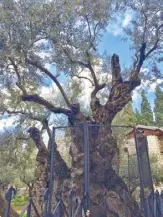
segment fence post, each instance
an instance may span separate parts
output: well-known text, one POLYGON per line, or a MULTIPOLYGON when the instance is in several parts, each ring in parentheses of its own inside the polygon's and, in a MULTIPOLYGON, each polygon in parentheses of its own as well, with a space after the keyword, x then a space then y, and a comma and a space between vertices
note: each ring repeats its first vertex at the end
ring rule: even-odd
POLYGON ((150 213, 149 201, 149 197, 148 195, 145 199, 145 203, 146 209, 145 208, 146 211, 145 216, 151 217, 149 216, 151 216, 150 213))
POLYGON ((151 192, 150 193, 147 197, 146 200, 147 202, 145 204, 145 211, 144 209, 145 213, 145 216, 150 217, 155 217, 154 211, 155 212, 154 208, 155 206, 155 196, 153 191, 151 192))
POLYGON ((137 131, 135 127, 134 130, 134 135, 136 147, 137 158, 138 162, 139 177, 140 183, 140 195, 141 205, 141 209, 145 208, 144 207, 145 200, 144 189, 144 185, 142 173, 140 161, 140 155, 138 149, 138 144, 137 135, 137 131))
POLYGON ((88 124, 84 124, 84 192, 85 206, 86 212, 89 208, 89 142, 88 129, 89 131, 88 127, 88 124))
POLYGON ((73 206, 72 202, 74 193, 72 189, 69 191, 69 216, 72 217, 73 217, 73 206))
POLYGON ((83 205, 82 200, 80 205, 79 212, 79 216, 82 217, 83 205))
POLYGON ((5 198, 7 202, 7 206, 5 212, 5 217, 9 217, 10 216, 10 212, 11 200, 15 197, 16 193, 16 191, 13 187, 12 185, 6 192, 5 194, 5 198))
POLYGON ((31 212, 31 208, 32 198, 30 196, 29 201, 29 205, 27 211, 27 217, 30 217, 31 212))
POLYGON ((127 201, 126 192, 127 191, 123 190, 123 194, 124 206, 124 211, 125 217, 129 217, 128 216, 127 201))
POLYGON ((54 177, 54 166, 55 150, 55 128, 53 127, 52 137, 51 146, 50 161, 50 178, 48 192, 49 192, 48 203, 48 216, 51 216, 52 206, 52 197, 53 193, 54 177))
POLYGON ((157 217, 161 217, 161 211, 160 200, 160 196, 158 190, 155 191, 155 196, 154 209, 154 216, 157 217))
POLYGON ((47 212, 48 204, 49 190, 48 188, 47 188, 44 193, 44 217, 47 217, 47 212))
POLYGON ((163 216, 163 191, 161 191, 160 198, 160 208, 161 216, 163 216))

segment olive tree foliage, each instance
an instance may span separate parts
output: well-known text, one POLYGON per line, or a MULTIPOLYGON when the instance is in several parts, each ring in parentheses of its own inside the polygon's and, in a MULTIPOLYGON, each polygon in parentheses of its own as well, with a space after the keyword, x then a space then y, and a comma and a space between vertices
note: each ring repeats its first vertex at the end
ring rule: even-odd
MULTIPOLYGON (((106 62, 105 55, 101 55, 98 48, 101 38, 111 22, 115 21, 117 14, 122 13, 126 10, 131 10, 133 14, 133 19, 129 26, 125 29, 127 36, 132 42, 135 53, 134 61, 129 74, 126 75, 129 81, 138 80, 140 70, 145 60, 151 58, 160 60, 161 46, 161 30, 162 26, 161 19, 161 0, 144 0, 136 1, 132 0, 126 1, 110 1, 106 0, 94 1, 87 0, 83 1, 78 0, 66 1, 32 1, 28 0, 18 1, 8 0, 0 2, 0 64, 1 70, 0 74, 1 98, 1 110, 7 110, 3 104, 10 101, 10 112, 15 112, 20 109, 29 102, 34 102, 54 113, 69 115, 72 108, 72 103, 67 95, 63 86, 58 79, 60 75, 64 73, 69 78, 76 76, 81 80, 85 79, 89 80, 93 90, 91 94, 91 100, 95 99, 98 92, 103 89, 107 90, 110 82, 103 83, 99 83, 95 67, 95 59, 100 59, 103 66, 109 66, 109 62, 106 62), (64 105, 61 107, 56 104, 50 102, 45 98, 40 95, 39 90, 47 78, 56 85, 64 101, 64 105), (81 69, 87 69, 90 75, 89 79, 82 76, 81 69), (56 72, 52 73, 47 66, 49 64, 54 64, 56 68, 56 72)), ((100 71, 105 72, 106 67, 102 67, 100 71)))
MULTIPOLYGON (((41 123, 42 131, 45 129, 51 139, 51 132, 49 126, 52 114, 63 115, 65 120, 67 119, 70 126, 83 123, 92 123, 108 125, 110 126, 114 118, 131 99, 131 93, 136 87, 140 85, 142 79, 153 79, 158 75, 155 73, 142 73, 141 69, 144 63, 160 61, 161 47, 161 0, 110 0, 57 0, 51 1, 47 0, 1 0, 0 5, 0 99, 1 102, 0 111, 2 115, 16 115, 22 122, 21 127, 33 125, 37 122, 41 123), (116 18, 123 15, 126 10, 132 12, 132 20, 125 31, 127 37, 131 43, 134 54, 132 66, 127 70, 121 70, 119 59, 118 55, 114 54, 110 59, 108 53, 101 54, 99 48, 102 37, 112 23, 116 23, 116 18), (78 93, 76 95, 71 91, 67 91, 66 82, 69 89, 74 87, 70 85, 73 78, 77 79, 76 82, 81 85, 83 91, 89 95, 88 109, 86 114, 80 108, 80 99, 78 93), (45 92, 47 82, 54 87, 54 91, 47 94, 45 92), (91 91, 87 92, 85 81, 91 86, 91 91), (50 70, 49 65, 53 65, 55 70, 50 70)), ((115 173, 112 169, 111 162, 117 150, 116 142, 112 137, 110 128, 105 127, 99 135, 98 140, 90 143, 95 145, 91 147, 99 158, 93 157, 93 162, 96 166, 90 174, 90 178, 97 177, 97 180, 108 179, 102 176, 108 171, 105 165, 111 170, 112 180, 117 180, 117 186, 121 185, 120 189, 125 187, 121 179, 119 180, 115 173), (109 141, 109 146, 104 145, 109 141)), ((83 154, 79 146, 80 134, 78 139, 76 130, 71 132, 73 143, 71 146, 71 154, 73 166, 71 172, 65 163, 58 152, 56 152, 56 172, 59 182, 74 177, 73 181, 79 193, 81 191, 79 183, 81 183, 80 171, 83 174, 83 154)), ((48 157, 48 151, 42 141, 41 136, 42 132, 32 127, 29 133, 39 150, 37 156, 44 163, 46 168, 48 157)), ((43 173, 38 176, 36 181, 42 190, 46 187, 48 174, 42 179, 43 173)), ((37 198, 43 198, 43 192, 35 190, 37 198)), ((41 162, 38 162, 39 168, 43 168, 41 162)), ((93 199, 97 198, 96 194, 93 199)))
POLYGON ((34 179, 34 175, 35 165, 36 154, 35 147, 32 141, 27 138, 20 130, 16 129, 17 130, 7 130, 1 134, 0 151, 0 182, 2 186, 8 186, 6 185, 11 184, 19 188, 23 186, 30 187, 31 187, 34 179))

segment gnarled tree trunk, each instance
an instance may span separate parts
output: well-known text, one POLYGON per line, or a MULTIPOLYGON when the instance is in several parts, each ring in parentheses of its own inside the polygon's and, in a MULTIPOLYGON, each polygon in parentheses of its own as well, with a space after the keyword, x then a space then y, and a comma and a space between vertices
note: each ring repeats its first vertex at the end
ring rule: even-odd
MULTIPOLYGON (((54 110, 57 112, 62 112, 67 115, 70 127, 70 135, 72 138, 72 143, 70 149, 70 153, 72 160, 72 166, 70 171, 61 156, 59 152, 56 153, 54 166, 55 168, 55 183, 53 199, 53 208, 55 206, 60 194, 68 207, 68 192, 73 187, 76 198, 81 199, 84 193, 84 164, 83 141, 84 136, 83 129, 84 128, 76 127, 83 124, 95 124, 96 126, 91 125, 89 128, 90 169, 89 167, 90 187, 90 206, 99 205, 106 201, 109 216, 114 216, 117 214, 121 217, 125 216, 124 209, 124 203, 127 203, 129 217, 135 214, 137 207, 135 202, 134 202, 129 194, 127 187, 123 180, 118 176, 113 168, 113 160, 117 155, 118 151, 117 142, 112 133, 111 124, 115 116, 131 99, 131 93, 134 88, 140 84, 140 80, 136 77, 131 77, 130 81, 123 81, 120 71, 119 59, 117 55, 113 55, 112 60, 112 87, 107 101, 105 105, 101 105, 99 100, 96 96, 97 92, 105 87, 105 84, 99 84, 92 67, 89 63, 88 67, 92 74, 95 86, 94 90, 92 92, 90 105, 92 112, 92 117, 87 117, 82 113, 81 113, 79 104, 69 105, 70 110, 54 110), (123 196, 123 189, 127 192, 128 196, 124 202, 123 196)), ((42 205, 43 195, 43 191, 49 178, 49 172, 46 172, 46 176, 43 177, 44 182, 36 181, 34 189, 39 188, 39 193, 41 190, 40 203, 42 205)), ((38 136, 37 140, 35 135, 39 135, 40 134, 33 131, 32 137, 40 151, 44 149, 39 147, 45 147, 41 141, 41 136, 38 136)), ((40 165, 37 169, 40 179, 43 170, 49 171, 48 163, 43 164, 45 165, 40 165)), ((39 96, 26 96, 23 101, 34 101, 39 96)), ((52 141, 52 135, 47 126, 47 133, 48 131, 50 141, 52 141)), ((47 163, 48 162, 49 154, 45 157, 47 163)), ((36 196, 38 190, 35 190, 34 196, 36 196)), ((43 152, 39 153, 43 156, 43 152)), ((42 211, 42 206, 39 211, 42 211)), ((45 100, 43 103, 46 104, 45 100)))
MULTIPOLYGON (((112 136, 111 129, 109 125, 97 126, 90 125, 88 133, 89 131, 90 167, 89 169, 90 171, 89 175, 90 179, 90 206, 99 205, 103 204, 106 200, 107 206, 107 211, 109 216, 114 216, 117 214, 122 217, 125 216, 124 210, 123 189, 128 193, 128 198, 126 202, 128 205, 128 216, 132 216, 136 211, 136 204, 133 203, 132 199, 129 194, 127 187, 123 180, 117 175, 113 168, 112 162, 117 152, 117 144, 116 139, 112 136)), ((72 166, 70 170, 68 168, 61 157, 59 152, 57 151, 55 158, 54 168, 55 174, 54 191, 52 205, 54 209, 58 200, 61 195, 64 202, 68 208, 69 200, 69 192, 72 187, 75 193, 76 199, 82 199, 84 192, 84 155, 83 148, 84 128, 80 127, 70 126, 70 133, 73 141, 70 148, 70 154, 72 158, 72 166)), ((49 155, 44 155, 40 150, 37 154, 43 157, 37 157, 38 162, 36 171, 37 173, 32 195, 34 198, 35 203, 41 215, 43 214, 43 196, 48 184, 49 178, 49 155), (39 160, 45 158, 44 163, 39 160)), ((75 118, 79 120, 77 124, 82 123, 83 117, 80 123, 78 114, 75 118)), ((89 124, 91 123, 89 120, 89 124)))

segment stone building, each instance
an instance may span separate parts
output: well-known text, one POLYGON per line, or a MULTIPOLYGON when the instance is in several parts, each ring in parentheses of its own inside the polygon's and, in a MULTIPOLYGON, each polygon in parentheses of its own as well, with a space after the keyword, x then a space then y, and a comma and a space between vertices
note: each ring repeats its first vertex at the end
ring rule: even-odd
MULTIPOLYGON (((150 156, 154 155, 158 157, 159 163, 163 165, 163 128, 159 128, 154 126, 136 125, 138 126, 136 127, 143 135, 147 136, 148 145, 148 149, 149 155, 150 156)), ((130 155, 134 154, 136 153, 135 144, 133 129, 128 135, 128 140, 126 146, 128 149, 130 155)))

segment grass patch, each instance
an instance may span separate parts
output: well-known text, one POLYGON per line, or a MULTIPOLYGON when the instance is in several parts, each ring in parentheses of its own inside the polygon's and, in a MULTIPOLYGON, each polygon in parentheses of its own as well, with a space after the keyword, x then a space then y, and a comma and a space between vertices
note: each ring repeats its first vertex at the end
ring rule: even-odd
POLYGON ((26 196, 16 196, 12 201, 12 205, 15 206, 25 206, 28 202, 28 197, 26 196))
MULTIPOLYGON (((29 197, 27 196, 15 196, 15 197, 12 201, 12 206, 17 213, 20 214, 26 205, 27 205, 29 197)), ((26 217, 27 215, 27 213, 25 212, 22 217, 26 217)))

